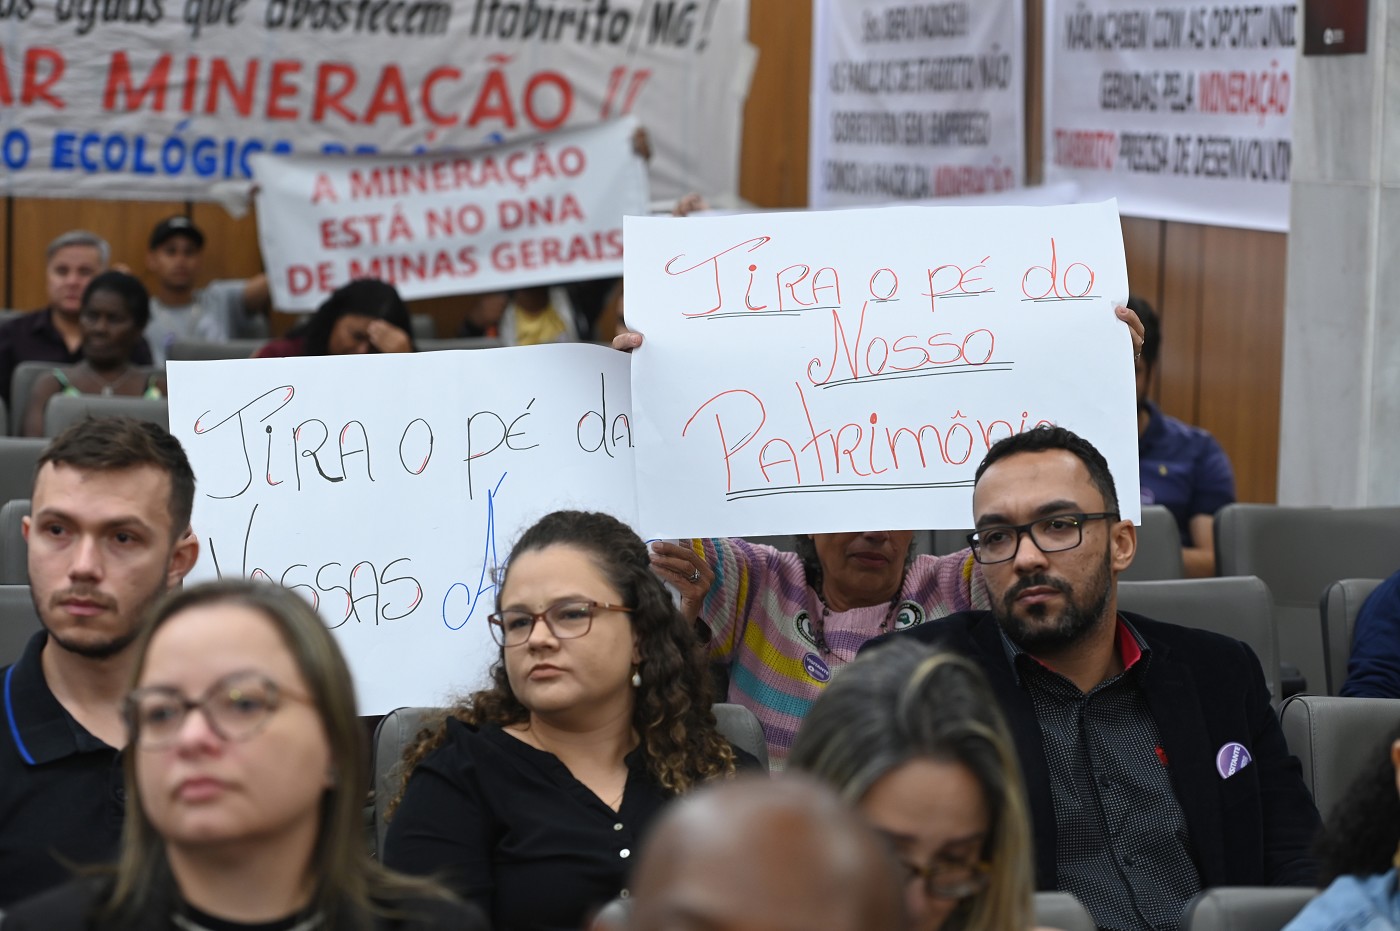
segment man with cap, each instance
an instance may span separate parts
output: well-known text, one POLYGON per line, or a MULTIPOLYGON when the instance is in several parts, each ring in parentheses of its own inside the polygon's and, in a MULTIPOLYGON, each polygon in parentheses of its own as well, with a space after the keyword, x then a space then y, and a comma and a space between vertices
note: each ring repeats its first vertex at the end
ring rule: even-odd
POLYGON ((161 221, 152 231, 147 258, 147 268, 154 278, 150 307, 150 321, 144 333, 157 363, 163 364, 171 344, 178 340, 194 340, 220 342, 239 337, 261 337, 266 331, 255 318, 266 313, 269 305, 269 293, 265 274, 242 280, 219 280, 197 289, 205 237, 187 216, 177 215, 161 221))

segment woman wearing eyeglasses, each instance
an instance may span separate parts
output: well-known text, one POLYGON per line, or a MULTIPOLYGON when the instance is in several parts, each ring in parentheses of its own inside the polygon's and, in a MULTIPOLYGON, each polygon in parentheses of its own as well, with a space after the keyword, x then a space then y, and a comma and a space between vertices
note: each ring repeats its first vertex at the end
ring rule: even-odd
POLYGON ((853 661, 814 704, 796 737, 788 765, 830 783, 885 836, 907 871, 907 907, 912 931, 1022 931, 1031 925, 1033 885, 1027 806, 1012 738, 980 670, 966 658, 902 642, 898 648, 878 648, 853 661))
POLYGON ((501 651, 488 687, 467 697, 405 754, 410 776, 386 834, 385 863, 411 873, 440 876, 449 886, 487 911, 496 929, 578 929, 601 904, 626 894, 625 880, 646 827, 668 799, 707 779, 734 773, 737 753, 715 728, 704 661, 689 624, 679 615, 661 581, 651 572, 646 546, 628 527, 609 515, 562 510, 547 516, 523 533, 510 555, 490 625, 501 651))
POLYGON ((231 580, 187 589, 162 602, 137 648, 135 682, 124 709, 132 737, 124 758, 127 809, 119 861, 111 876, 77 881, 17 907, 4 918, 5 931, 84 929, 160 931, 341 931, 429 931, 485 928, 481 915, 426 880, 393 875, 368 859, 361 815, 369 777, 364 742, 348 669, 325 625, 302 599, 285 589, 231 580))

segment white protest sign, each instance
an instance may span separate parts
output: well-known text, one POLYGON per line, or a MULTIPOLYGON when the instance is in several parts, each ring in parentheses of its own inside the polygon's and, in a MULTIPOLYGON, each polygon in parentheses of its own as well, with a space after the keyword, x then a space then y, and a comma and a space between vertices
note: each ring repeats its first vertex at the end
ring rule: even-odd
POLYGON ((634 120, 623 120, 597 128, 542 136, 528 142, 458 154, 390 157, 254 156, 252 162, 260 188, 257 197, 259 238, 275 305, 284 310, 313 310, 335 289, 357 278, 372 277, 394 283, 404 298, 410 299, 620 275, 623 214, 646 214, 648 198, 645 163, 633 150, 634 120))
POLYGON ((825 207, 981 193, 1018 187, 1024 174, 1024 65, 1023 4, 1018 0, 984 0, 915 5, 887 0, 817 0, 814 6, 809 172, 809 205, 825 207))
POLYGON ((465 0, 17 0, 0 6, 0 172, 7 195, 172 200, 213 197, 216 185, 247 185, 250 155, 264 151, 301 154, 453 151, 635 115, 650 131, 654 153, 650 169, 659 197, 673 199, 695 190, 714 198, 737 193, 739 146, 754 51, 747 41, 749 0, 465 0))
POLYGON ((632 368, 640 528, 655 537, 966 527, 971 524, 971 490, 974 468, 995 440, 1048 421, 1074 429, 1101 450, 1115 475, 1124 517, 1139 519, 1136 411, 1130 334, 1112 310, 1129 294, 1117 207, 1109 204, 1031 208, 914 207, 703 218, 627 218, 626 282, 628 322, 646 335, 632 368))
POLYGON ((1048 0, 1045 7, 1045 100, 1044 177, 1046 182, 1075 181, 1088 201, 1116 196, 1125 215, 1278 231, 1288 230, 1292 120, 1291 77, 1296 57, 1296 2, 1268 2, 1246 6, 1165 0, 1048 0))
POLYGON ((335 634, 355 673, 362 714, 378 714, 406 705, 439 705, 456 692, 478 687, 497 652, 485 619, 494 608, 494 568, 502 564, 517 533, 546 513, 564 507, 606 511, 633 522, 633 454, 629 445, 627 356, 602 347, 573 345, 473 351, 210 362, 172 362, 169 367, 171 427, 190 457, 197 479, 193 525, 203 547, 190 580, 254 576, 287 585, 312 601, 335 634))

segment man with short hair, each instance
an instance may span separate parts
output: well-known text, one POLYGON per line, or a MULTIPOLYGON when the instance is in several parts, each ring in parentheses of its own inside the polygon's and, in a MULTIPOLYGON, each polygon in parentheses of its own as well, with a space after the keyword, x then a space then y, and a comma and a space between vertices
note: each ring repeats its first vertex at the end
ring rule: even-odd
POLYGON ((992 611, 962 613, 893 635, 940 643, 975 658, 984 668, 1015 737, 1032 810, 1038 886, 1074 893, 1105 929, 1176 929, 1188 903, 1201 889, 1223 885, 1313 885, 1318 867, 1309 850, 1319 824, 1318 813, 1284 741, 1259 661, 1247 645, 1215 633, 1162 623, 1116 610, 1116 578, 1132 561, 1137 540, 1133 523, 1119 519, 1117 493, 1105 459, 1091 444, 1062 427, 1040 427, 995 443, 977 470, 973 504, 976 531, 970 539, 987 584, 992 611))
MULTIPOLYGON (((22 361, 38 361, 66 365, 82 360, 82 331, 79 319, 83 293, 93 278, 108 267, 111 249, 105 240, 90 231, 74 230, 62 234, 49 244, 46 254, 47 306, 0 324, 0 397, 9 405, 13 372, 22 361)), ((131 361, 137 365, 150 365, 152 361, 149 347, 142 341, 131 352, 131 361)))
POLYGON ((632 901, 628 931, 662 931, 673 928, 704 928, 713 931, 861 931, 904 928, 902 873, 870 828, 827 787, 795 774, 778 778, 746 777, 702 787, 674 804, 653 828, 628 896, 632 901))
POLYGON ((154 227, 149 240, 147 267, 156 280, 151 297, 151 315, 145 333, 158 364, 164 364, 170 347, 177 339, 221 342, 240 337, 259 337, 267 333, 256 316, 266 314, 270 302, 266 276, 261 274, 245 280, 219 280, 197 289, 206 237, 187 216, 177 215, 164 219, 154 227))
POLYGON ((157 425, 124 417, 82 420, 58 436, 39 457, 29 516, 24 522, 32 596, 44 629, 32 638, 18 662, 0 672, 6 726, 0 729, 0 908, 72 877, 69 868, 109 861, 116 855, 125 806, 120 755, 127 738, 120 707, 131 676, 132 646, 148 608, 161 594, 178 585, 197 559, 198 543, 189 526, 195 479, 179 441, 157 425))

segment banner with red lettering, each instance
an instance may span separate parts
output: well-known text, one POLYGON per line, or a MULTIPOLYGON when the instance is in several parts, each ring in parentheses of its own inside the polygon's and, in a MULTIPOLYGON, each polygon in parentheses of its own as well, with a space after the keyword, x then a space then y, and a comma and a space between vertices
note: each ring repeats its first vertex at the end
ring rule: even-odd
POLYGON ((221 183, 248 181, 250 155, 262 151, 303 154, 448 152, 636 115, 649 132, 654 152, 649 169, 657 196, 671 198, 696 190, 717 201, 735 193, 742 112, 755 55, 746 41, 749 0, 157 0, 4 0, 0 10, 0 171, 6 195, 180 200, 210 198, 221 183))
POLYGON ((914 207, 684 218, 628 217, 625 281, 628 323, 646 335, 632 359, 632 430, 636 439, 638 523, 644 535, 659 537, 970 527, 973 473, 992 443, 1045 422, 1067 426, 1088 439, 1105 455, 1117 483, 1123 517, 1139 519, 1136 400, 1129 332, 1113 311, 1128 295, 1120 219, 1113 202, 1055 207, 914 207))
POLYGON ((388 157, 255 155, 259 241, 275 305, 284 311, 313 310, 336 288, 357 278, 372 277, 394 283, 405 300, 621 275, 623 215, 648 213, 646 166, 632 148, 636 122, 628 119, 591 129, 554 133, 525 142, 454 154, 388 157))
POLYGON ((1266 2, 1247 6, 1155 0, 1047 0, 1044 168, 1045 182, 1076 182, 1085 201, 1116 196, 1125 215, 1275 231, 1288 230, 1292 119, 1291 82, 1296 50, 1296 2, 1266 2))
POLYGON ((926 4, 872 0, 817 0, 814 6, 808 203, 814 207, 847 206, 1003 191, 1021 185, 1024 172, 1024 61, 1023 4, 1018 0, 972 0, 926 4))

